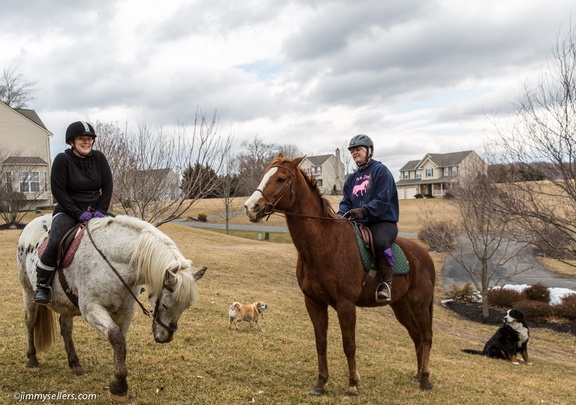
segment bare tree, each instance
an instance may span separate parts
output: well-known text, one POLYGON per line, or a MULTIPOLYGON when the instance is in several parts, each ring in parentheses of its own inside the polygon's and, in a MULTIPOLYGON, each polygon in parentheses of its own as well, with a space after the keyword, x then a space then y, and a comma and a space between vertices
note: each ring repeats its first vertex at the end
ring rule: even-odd
POLYGON ((238 159, 239 171, 242 182, 240 191, 240 195, 248 195, 258 187, 262 174, 267 166, 280 150, 279 146, 275 144, 265 144, 259 137, 255 136, 251 142, 244 141, 241 145, 247 152, 238 154, 238 159))
POLYGON ((186 168, 195 166, 210 167, 215 171, 219 171, 230 151, 232 142, 230 137, 224 137, 220 134, 219 121, 215 112, 210 120, 198 109, 192 129, 181 125, 172 133, 167 133, 162 130, 154 131, 145 124, 139 124, 137 133, 130 133, 127 128, 123 130, 113 124, 96 123, 96 128, 98 135, 98 148, 104 152, 108 158, 114 177, 114 192, 115 200, 127 214, 139 217, 158 226, 179 217, 198 200, 203 198, 219 186, 216 182, 205 182, 201 175, 182 183, 182 173, 186 168))
POLYGON ((218 192, 223 202, 224 208, 224 212, 219 215, 224 218, 226 234, 229 234, 229 225, 232 218, 245 212, 242 208, 244 200, 236 198, 241 185, 238 173, 238 162, 237 158, 233 156, 229 156, 222 168, 222 173, 219 177, 219 185, 218 192))
POLYGON ((295 145, 288 144, 284 145, 278 146, 278 152, 282 153, 285 157, 292 159, 299 157, 304 156, 304 153, 295 145))
POLYGON ((0 100, 14 109, 23 108, 30 102, 34 100, 35 87, 37 82, 27 80, 22 74, 17 73, 16 68, 14 67, 3 68, 2 76, 0 78, 0 100))
POLYGON ((433 219, 425 225, 428 238, 437 244, 447 249, 447 253, 467 274, 470 280, 482 297, 482 317, 488 319, 488 292, 491 287, 504 280, 533 268, 536 263, 527 263, 522 259, 523 255, 530 246, 530 240, 517 237, 515 225, 512 220, 514 215, 495 210, 494 206, 499 205, 502 194, 497 185, 487 175, 482 164, 474 168, 470 167, 467 175, 459 178, 458 186, 452 188, 453 196, 449 201, 456 213, 455 222, 459 226, 452 228, 443 223, 438 223, 433 219))
POLYGON ((344 166, 345 173, 344 180, 356 169, 356 166, 353 160, 351 155, 348 150, 349 142, 348 140, 344 140, 341 145, 341 159, 344 166))
POLYGON ((518 100, 515 114, 510 121, 502 121, 495 123, 499 134, 496 145, 500 152, 495 161, 506 168, 506 194, 497 208, 515 218, 521 233, 533 235, 533 242, 541 252, 559 259, 570 265, 575 266, 574 262, 569 260, 576 258, 576 226, 574 222, 576 214, 576 34, 572 28, 565 36, 559 35, 548 69, 542 71, 534 82, 526 82, 523 94, 518 100), (524 173, 542 173, 547 181, 519 181, 524 173))

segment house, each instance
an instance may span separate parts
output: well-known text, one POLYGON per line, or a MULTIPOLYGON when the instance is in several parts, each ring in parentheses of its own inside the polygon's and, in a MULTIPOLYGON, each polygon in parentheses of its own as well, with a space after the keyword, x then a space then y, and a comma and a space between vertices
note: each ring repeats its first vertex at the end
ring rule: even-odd
POLYGON ((341 160, 340 150, 336 149, 335 154, 305 157, 303 161, 301 162, 300 167, 307 175, 316 179, 319 188, 324 195, 328 195, 341 194, 344 181, 345 181, 345 167, 341 160))
POLYGON ((14 109, 0 101, 0 163, 0 197, 6 193, 19 192, 25 197, 24 209, 34 209, 52 206, 52 199, 50 185, 51 158, 50 153, 50 139, 53 135, 45 126, 34 110, 24 109, 14 109))
POLYGON ((479 169, 486 173, 487 165, 474 151, 462 151, 442 154, 432 153, 426 154, 423 159, 410 161, 403 166, 400 170, 400 178, 397 183, 398 195, 399 199, 409 199, 416 198, 416 195, 436 197, 444 197, 447 191, 464 178, 465 176, 477 173, 479 169))

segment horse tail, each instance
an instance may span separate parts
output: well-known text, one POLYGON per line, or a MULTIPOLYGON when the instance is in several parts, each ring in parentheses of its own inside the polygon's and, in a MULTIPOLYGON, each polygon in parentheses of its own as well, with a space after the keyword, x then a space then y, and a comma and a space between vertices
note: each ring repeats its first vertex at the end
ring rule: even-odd
POLYGON ((41 304, 38 308, 36 323, 34 327, 34 340, 35 346, 38 351, 48 351, 53 347, 56 339, 56 314, 49 308, 41 304))

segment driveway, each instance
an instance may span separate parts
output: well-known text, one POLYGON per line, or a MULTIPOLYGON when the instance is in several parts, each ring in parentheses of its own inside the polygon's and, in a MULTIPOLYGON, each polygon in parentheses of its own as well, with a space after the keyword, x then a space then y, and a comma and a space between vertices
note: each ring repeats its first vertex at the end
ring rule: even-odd
MULTIPOLYGON (((524 248, 502 266, 496 268, 491 279, 491 285, 495 284, 499 279, 503 279, 498 285, 507 284, 521 284, 532 285, 537 283, 541 283, 552 288, 567 288, 576 291, 576 278, 564 276, 548 271, 542 266, 539 263, 535 257, 531 248, 524 248)), ((445 290, 449 290, 453 285, 462 286, 470 281, 470 277, 464 268, 451 257, 447 257, 444 262, 441 272, 442 284, 445 290)), ((468 248, 469 253, 464 254, 464 261, 470 269, 475 262, 478 268, 477 259, 473 253, 471 248, 468 248)), ((489 261, 489 267, 493 270, 494 264, 489 261)))
MULTIPOLYGON (((500 278, 510 277, 505 284, 523 284, 532 285, 540 282, 549 287, 567 288, 576 291, 576 278, 562 276, 548 271, 541 266, 534 257, 531 249, 524 249, 504 266, 497 268, 492 280, 493 284, 500 278), (511 273, 518 272, 518 270, 524 270, 518 274, 509 277, 511 273)), ((470 281, 468 273, 454 259, 447 257, 441 270, 441 274, 442 284, 445 290, 449 290, 453 285, 462 286, 470 281)), ((264 232, 288 232, 287 227, 243 224, 229 224, 229 229, 234 230, 264 232)), ((178 224, 197 228, 210 229, 217 229, 226 230, 225 224, 219 224, 207 222, 190 221, 182 219, 178 219, 171 222, 178 224)), ((472 263, 477 260, 473 254, 470 253, 464 256, 467 262, 472 263)), ((418 234, 412 233, 401 233, 398 235, 409 238, 416 238, 418 234)))

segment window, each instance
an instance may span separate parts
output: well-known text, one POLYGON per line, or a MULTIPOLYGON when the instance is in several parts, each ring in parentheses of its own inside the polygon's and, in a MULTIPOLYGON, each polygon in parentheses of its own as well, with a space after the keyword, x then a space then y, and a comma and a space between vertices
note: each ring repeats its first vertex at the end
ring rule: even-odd
POLYGON ((427 168, 426 171, 426 177, 432 177, 433 175, 433 168, 427 168))
POLYGON ((444 174, 442 175, 446 176, 449 176, 450 174, 450 168, 446 167, 443 172, 444 174))
POLYGON ((317 174, 322 174, 322 166, 316 166, 312 169, 314 169, 314 174, 319 175, 317 174))
POLYGON ((5 175, 6 187, 6 191, 8 192, 12 192, 13 190, 13 186, 12 173, 10 172, 6 172, 5 175))
POLYGON ((454 176, 458 174, 458 168, 459 167, 456 166, 452 167, 452 175, 454 175, 454 176))
POLYGON ((404 171, 403 174, 403 179, 408 180, 410 178, 409 171, 404 171))
POLYGON ((322 179, 318 179, 317 182, 318 187, 322 187, 323 185, 322 179))
POLYGON ((20 192, 40 192, 39 172, 19 172, 19 186, 20 192))
POLYGON ((416 173, 416 179, 421 179, 422 170, 417 170, 416 173))

